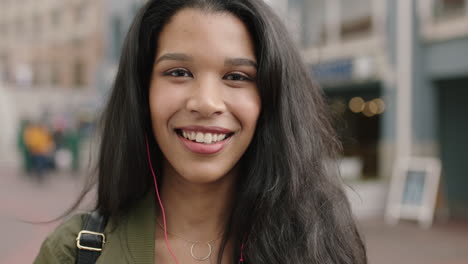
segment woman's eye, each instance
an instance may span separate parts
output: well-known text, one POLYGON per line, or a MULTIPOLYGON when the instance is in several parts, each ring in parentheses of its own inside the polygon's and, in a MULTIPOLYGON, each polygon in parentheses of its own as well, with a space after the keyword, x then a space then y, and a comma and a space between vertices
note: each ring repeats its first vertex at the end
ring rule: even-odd
POLYGON ((225 76, 226 81, 227 80, 234 81, 250 81, 253 80, 249 77, 245 75, 237 73, 233 73, 225 76))
POLYGON ((177 69, 169 71, 163 74, 166 76, 177 77, 192 77, 192 74, 186 70, 182 69, 177 69))

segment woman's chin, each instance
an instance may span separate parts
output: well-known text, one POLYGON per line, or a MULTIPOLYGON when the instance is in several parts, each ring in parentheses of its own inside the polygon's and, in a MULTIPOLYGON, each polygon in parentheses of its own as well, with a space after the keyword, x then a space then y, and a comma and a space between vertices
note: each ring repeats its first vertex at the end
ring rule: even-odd
POLYGON ((184 163, 186 164, 181 164, 181 162, 176 162, 172 163, 167 162, 164 170, 166 171, 165 176, 168 177, 175 177, 174 180, 177 178, 183 182, 195 184, 209 184, 214 183, 229 182, 233 181, 237 172, 237 167, 234 162, 225 162, 222 160, 211 160, 209 161, 189 161, 184 163), (173 164, 176 166, 171 166, 173 164))
POLYGON ((197 184, 205 184, 216 183, 221 181, 226 178, 226 174, 223 174, 214 172, 210 173, 205 171, 204 173, 199 173, 193 172, 189 174, 182 175, 182 176, 187 182, 197 184))

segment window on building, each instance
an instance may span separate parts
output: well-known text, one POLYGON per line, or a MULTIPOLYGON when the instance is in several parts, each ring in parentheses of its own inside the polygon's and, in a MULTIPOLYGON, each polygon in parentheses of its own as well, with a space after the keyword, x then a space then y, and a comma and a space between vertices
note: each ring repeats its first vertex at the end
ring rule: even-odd
POLYGON ((33 32, 33 28, 32 21, 28 20, 26 20, 23 27, 23 31, 22 35, 23 35, 25 40, 30 41, 32 37, 33 32))
POLYGON ((0 54, 0 82, 3 82, 8 83, 8 71, 7 67, 8 62, 8 58, 6 54, 6 51, 2 50, 2 54, 0 54))
POLYGON ((82 46, 83 48, 84 43, 84 39, 80 36, 73 36, 70 41, 74 49, 77 50, 81 49, 82 46))
POLYGON ((373 25, 372 17, 373 15, 373 2, 376 0, 289 0, 289 8, 294 7, 300 9, 301 16, 300 21, 302 26, 301 41, 304 46, 319 46, 329 42, 363 37, 372 33, 373 25))
POLYGON ((379 146, 381 131, 382 114, 385 109, 385 103, 380 97, 380 92, 377 84, 366 84, 365 90, 360 89, 356 90, 339 89, 334 91, 331 89, 327 91, 327 96, 330 105, 330 109, 336 117, 334 125, 337 129, 337 133, 343 145, 343 150, 340 162, 342 177, 346 180, 369 179, 375 179, 379 177, 379 169, 378 165, 379 153, 379 146))
POLYGON ((50 81, 52 86, 56 86, 59 85, 60 81, 59 67, 58 67, 57 63, 52 63, 51 66, 50 72, 51 76, 51 80, 50 81))
POLYGON ((1 33, 2 35, 5 39, 8 39, 9 33, 9 27, 8 22, 5 22, 3 25, 3 30, 2 30, 3 32, 1 33))
POLYGON ((80 23, 84 21, 86 18, 86 5, 84 3, 77 5, 75 8, 75 19, 76 23, 80 23))
POLYGON ((340 31, 342 39, 347 39, 351 38, 360 37, 364 35, 370 34, 372 29, 372 0, 340 0, 341 12, 341 26, 340 31))
POLYGON ((75 87, 79 88, 84 86, 85 84, 85 78, 84 74, 85 72, 84 63, 78 59, 73 66, 74 84, 75 87))
POLYGON ((19 39, 23 39, 25 34, 25 30, 24 21, 22 19, 18 19, 16 22, 16 30, 15 28, 18 38, 19 39))
POLYGON ((59 10, 58 9, 54 9, 51 14, 51 23, 55 28, 59 26, 60 26, 61 20, 61 14, 59 10))
POLYGON ((3 22, 5 23, 0 23, 0 37, 3 41, 0 42, 4 42, 8 40, 9 34, 9 25, 7 21, 3 22))
MULTIPOLYGON (((295 0, 296 4, 292 5, 293 9, 291 10, 300 10, 300 20, 297 24, 301 25, 301 41, 302 45, 306 47, 313 46, 318 46, 324 44, 326 36, 326 31, 325 27, 326 19, 326 14, 325 10, 326 6, 325 0, 310 0, 302 1, 295 0)), ((291 11, 289 15, 296 16, 291 11)))
POLYGON ((465 15, 468 3, 468 0, 434 0, 435 2, 434 7, 434 11, 436 18, 444 18, 465 15))
POLYGON ((42 79, 42 73, 41 68, 42 70, 41 63, 38 61, 34 61, 32 65, 33 70, 32 75, 33 75, 32 82, 34 86, 40 86, 43 84, 42 79))
POLYGON ((113 48, 113 60, 118 61, 120 56, 123 40, 123 30, 122 21, 120 17, 116 15, 116 16, 113 17, 112 22, 112 28, 113 48))
POLYGON ((40 37, 42 34, 42 21, 40 16, 39 15, 35 15, 32 20, 33 26, 33 33, 34 33, 36 37, 40 37))

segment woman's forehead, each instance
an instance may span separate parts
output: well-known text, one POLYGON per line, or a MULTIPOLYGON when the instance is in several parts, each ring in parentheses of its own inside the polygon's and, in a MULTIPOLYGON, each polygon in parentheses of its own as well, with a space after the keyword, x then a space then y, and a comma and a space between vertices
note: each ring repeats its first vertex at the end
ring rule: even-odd
POLYGON ((188 8, 178 11, 163 28, 158 39, 158 44, 157 57, 167 53, 188 53, 192 55, 202 54, 214 56, 218 55, 226 57, 244 57, 255 61, 254 44, 248 29, 240 19, 233 15, 227 12, 215 12, 192 8, 188 8))

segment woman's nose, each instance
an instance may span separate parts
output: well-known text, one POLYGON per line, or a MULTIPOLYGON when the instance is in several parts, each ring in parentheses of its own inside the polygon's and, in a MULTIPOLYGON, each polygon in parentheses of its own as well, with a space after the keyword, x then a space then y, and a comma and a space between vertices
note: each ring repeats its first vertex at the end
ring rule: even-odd
POLYGON ((222 85, 219 81, 207 78, 196 82, 192 88, 192 92, 186 106, 188 111, 195 114, 205 117, 210 117, 214 115, 218 115, 223 113, 226 109, 225 103, 222 94, 222 85))

